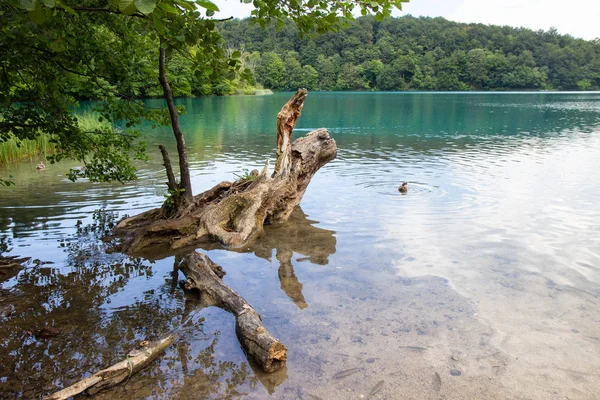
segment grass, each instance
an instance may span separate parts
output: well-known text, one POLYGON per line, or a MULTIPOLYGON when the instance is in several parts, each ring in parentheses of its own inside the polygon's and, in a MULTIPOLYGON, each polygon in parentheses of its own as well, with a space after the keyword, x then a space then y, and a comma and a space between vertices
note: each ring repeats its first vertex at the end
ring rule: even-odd
POLYGON ((20 141, 14 138, 11 138, 7 141, 0 143, 0 166, 5 166, 13 162, 27 160, 31 161, 40 158, 44 159, 46 154, 50 154, 54 152, 54 144, 50 143, 50 137, 44 134, 39 136, 34 140, 26 140, 20 141))
MULTIPOLYGON (((11 138, 7 141, 0 143, 0 167, 6 166, 13 162, 24 161, 44 160, 46 156, 54 153, 55 149, 55 145, 50 142, 50 135, 42 134, 33 140, 24 140, 20 141, 15 138, 11 138)), ((91 130, 102 127, 106 127, 107 123, 102 123, 98 121, 98 115, 91 112, 86 112, 78 116, 79 126, 84 130, 91 130)))

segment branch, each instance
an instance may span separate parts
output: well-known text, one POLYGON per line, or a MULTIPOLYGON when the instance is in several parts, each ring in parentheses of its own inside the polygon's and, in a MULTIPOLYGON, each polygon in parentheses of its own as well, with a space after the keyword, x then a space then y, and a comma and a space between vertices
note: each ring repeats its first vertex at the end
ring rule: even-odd
POLYGON ((144 348, 140 351, 132 352, 128 354, 126 359, 106 369, 100 371, 91 376, 80 381, 44 399, 48 400, 66 400, 86 390, 92 393, 114 386, 123 381, 149 364, 172 344, 178 336, 178 333, 173 333, 159 341, 156 345, 144 348))
POLYGON ((186 256, 180 268, 187 278, 184 289, 198 289, 204 302, 209 303, 228 311, 235 316, 237 336, 247 356, 251 359, 266 372, 273 372, 285 366, 287 358, 287 348, 268 332, 263 325, 260 315, 236 292, 222 282, 224 272, 220 266, 216 264, 205 255, 194 251, 191 255, 186 256))
POLYGON ((168 180, 167 185, 170 191, 176 191, 178 187, 174 175, 169 156, 167 151, 165 147, 161 144, 159 146, 163 159, 163 165, 166 170, 168 180))

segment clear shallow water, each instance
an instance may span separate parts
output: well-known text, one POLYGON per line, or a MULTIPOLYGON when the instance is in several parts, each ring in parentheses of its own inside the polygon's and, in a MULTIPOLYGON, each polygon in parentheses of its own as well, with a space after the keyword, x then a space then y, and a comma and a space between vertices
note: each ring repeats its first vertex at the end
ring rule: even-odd
MULTIPOLYGON (((553 398, 594 399, 600 383, 600 272, 600 94, 309 93, 295 136, 326 126, 338 143, 338 157, 315 176, 297 213, 286 225, 270 227, 264 238, 245 251, 210 250, 207 254, 227 271, 225 281, 261 313, 266 327, 289 348, 288 369, 273 375, 259 374, 246 360, 233 331, 233 317, 216 308, 199 311, 205 321, 187 329, 181 341, 143 373, 103 396, 107 398, 310 398, 310 394, 327 399, 365 398, 379 380, 386 383, 373 398, 553 398), (337 372, 358 366, 360 371, 341 379, 332 378, 337 372), (403 196, 396 190, 401 181, 409 181, 409 193, 403 196)), ((193 311, 193 300, 185 298, 172 274, 173 259, 150 261, 105 254, 93 231, 75 228, 93 225, 93 212, 101 208, 124 216, 160 205, 165 181, 157 153, 150 162, 140 165, 140 181, 125 185, 72 184, 65 177, 69 165, 57 164, 38 174, 32 165, 20 164, 8 169, 18 186, 0 190, 0 229, 12 240, 13 253, 54 263, 32 265, 2 285, 21 291, 15 314, 0 326, 0 392, 6 397, 29 397, 69 383, 118 360, 140 340, 164 335, 193 311), (24 332, 45 323, 61 328, 61 336, 38 342, 24 332)), ((259 168, 268 157, 273 161, 275 116, 290 94, 269 96, 182 100, 189 112, 181 119, 192 163, 194 188, 198 192, 247 169, 259 168)), ((147 131, 149 144, 172 143, 169 131, 147 131)))

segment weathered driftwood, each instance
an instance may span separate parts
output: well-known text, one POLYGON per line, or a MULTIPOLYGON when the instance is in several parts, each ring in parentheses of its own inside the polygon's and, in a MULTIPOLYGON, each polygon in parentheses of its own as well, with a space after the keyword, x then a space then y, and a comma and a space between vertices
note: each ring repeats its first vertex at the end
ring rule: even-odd
POLYGON ((287 355, 287 351, 284 345, 271 335, 264 327, 260 316, 240 295, 223 283, 221 279, 224 275, 224 270, 203 254, 195 252, 183 258, 179 268, 185 275, 187 279, 184 285, 185 290, 198 289, 203 305, 213 305, 229 311, 235 316, 236 324, 236 333, 241 344, 248 357, 262 369, 267 372, 273 372, 285 366, 287 355))
MULTIPOLYGON (((154 209, 133 217, 120 221, 114 232, 121 240, 118 250, 130 254, 151 257, 157 254, 169 254, 186 247, 204 242, 217 241, 228 247, 238 247, 246 243, 254 235, 263 231, 263 224, 285 221, 295 207, 300 202, 313 175, 336 155, 336 144, 325 128, 318 129, 291 143, 292 131, 302 109, 307 93, 306 89, 299 89, 283 107, 277 118, 277 159, 274 173, 270 176, 267 163, 260 174, 233 182, 223 182, 193 198, 192 204, 183 210, 179 210, 169 218, 165 218, 164 210, 154 209)), ((169 188, 174 184, 169 176, 169 188)), ((164 151, 163 156, 167 165, 164 151)))
POLYGON ((176 339, 178 335, 177 333, 171 333, 170 335, 151 345, 129 353, 126 359, 106 369, 100 371, 76 383, 45 398, 47 400, 65 400, 70 398, 87 390, 89 394, 94 394, 101 390, 109 388, 122 382, 145 367, 166 350, 176 339))

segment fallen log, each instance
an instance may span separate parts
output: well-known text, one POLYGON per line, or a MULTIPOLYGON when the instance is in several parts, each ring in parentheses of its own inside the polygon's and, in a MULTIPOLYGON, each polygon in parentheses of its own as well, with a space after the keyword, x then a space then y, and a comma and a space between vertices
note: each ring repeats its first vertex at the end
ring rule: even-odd
POLYGON ((284 367, 287 359, 287 348, 269 333, 264 327, 260 316, 239 294, 223 283, 221 279, 224 275, 224 270, 203 254, 195 252, 183 258, 179 268, 187 278, 183 289, 190 290, 198 290, 201 298, 201 302, 204 306, 213 305, 228 311, 234 315, 236 322, 236 334, 247 356, 265 372, 274 372, 284 367))
MULTIPOLYGON (((283 107, 277 117, 277 158, 273 175, 269 174, 268 160, 262 172, 245 176, 234 182, 223 182, 193 198, 192 203, 182 210, 166 215, 163 209, 153 209, 139 215, 121 220, 113 231, 121 242, 114 250, 133 255, 154 258, 174 253, 184 248, 204 242, 219 242, 225 246, 235 248, 245 244, 255 235, 262 232, 265 224, 285 221, 302 198, 311 179, 320 168, 336 156, 336 144, 324 127, 313 131, 292 143, 291 136, 297 119, 300 115, 307 93, 306 89, 299 89, 283 107)), ((162 152, 164 164, 169 165, 166 152, 162 152)), ((169 171, 169 187, 173 186, 172 175, 169 171)))
POLYGON ((251 363, 266 372, 275 372, 285 367, 287 358, 287 350, 284 345, 275 338, 264 328, 260 315, 237 293, 222 282, 222 278, 225 274, 222 268, 205 255, 196 252, 181 258, 176 258, 174 271, 180 270, 186 277, 186 281, 182 287, 187 291, 195 290, 199 292, 200 300, 188 314, 186 320, 178 330, 155 342, 146 344, 140 349, 128 353, 127 358, 45 398, 45 400, 65 400, 85 391, 90 394, 112 387, 124 381, 147 366, 165 351, 168 347, 174 343, 183 329, 192 319, 196 312, 205 307, 216 306, 233 314, 236 321, 236 332, 240 343, 251 363))
POLYGON ((100 371, 70 386, 44 398, 46 400, 65 400, 70 398, 87 390, 88 394, 94 394, 101 390, 109 388, 122 382, 148 365, 168 348, 178 338, 178 333, 171 333, 171 334, 153 344, 131 352, 128 354, 126 359, 110 367, 100 371))

